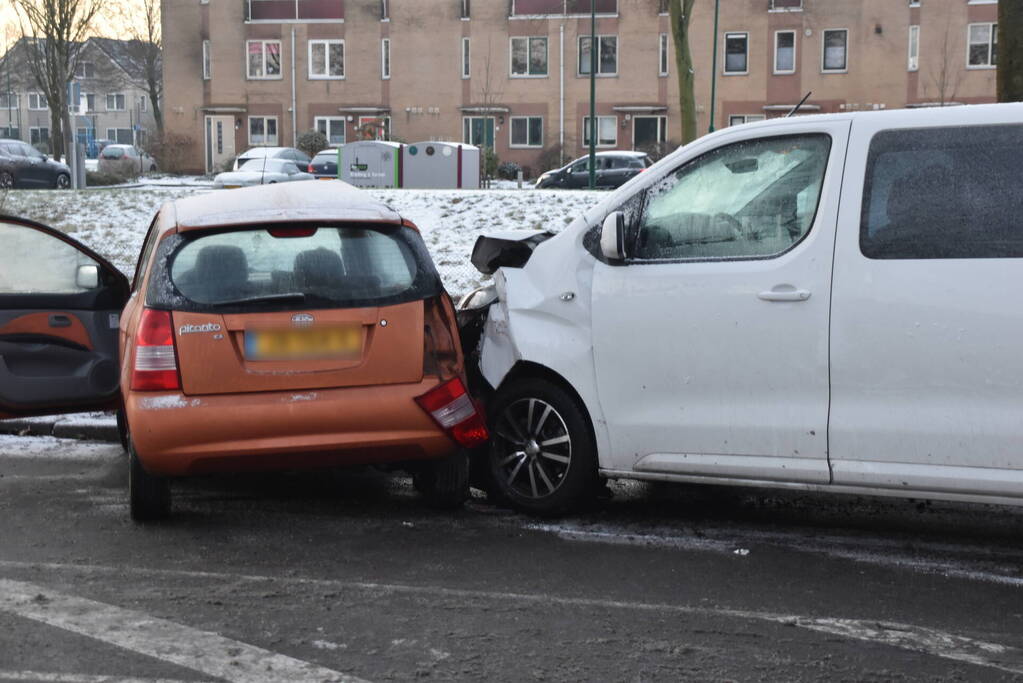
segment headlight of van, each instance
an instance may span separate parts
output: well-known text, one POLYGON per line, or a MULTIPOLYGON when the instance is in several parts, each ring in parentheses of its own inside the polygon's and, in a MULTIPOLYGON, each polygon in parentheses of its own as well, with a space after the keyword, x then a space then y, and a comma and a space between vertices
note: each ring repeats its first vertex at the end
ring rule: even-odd
POLYGON ((498 299, 498 294, 495 285, 492 284, 487 286, 481 287, 463 296, 459 302, 457 307, 459 311, 467 311, 483 309, 489 306, 498 299))

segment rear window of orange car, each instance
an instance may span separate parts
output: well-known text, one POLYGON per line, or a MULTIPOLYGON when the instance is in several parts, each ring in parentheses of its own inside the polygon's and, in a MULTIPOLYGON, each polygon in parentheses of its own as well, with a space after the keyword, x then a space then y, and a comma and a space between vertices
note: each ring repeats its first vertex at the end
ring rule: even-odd
POLYGON ((147 306, 185 311, 234 312, 391 305, 438 295, 441 290, 440 279, 418 232, 402 226, 332 225, 264 225, 227 231, 176 234, 165 239, 155 257, 154 274, 147 296, 147 306))

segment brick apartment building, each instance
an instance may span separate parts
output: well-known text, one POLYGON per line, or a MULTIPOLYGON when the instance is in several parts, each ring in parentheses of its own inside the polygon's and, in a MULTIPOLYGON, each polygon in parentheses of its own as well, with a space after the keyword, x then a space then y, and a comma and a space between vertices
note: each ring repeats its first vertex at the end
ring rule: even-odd
MULTIPOLYGON (((590 0, 163 0, 166 129, 191 138, 190 168, 212 172, 251 145, 292 145, 299 133, 318 127, 336 144, 372 136, 408 141, 455 140, 493 146, 501 161, 515 161, 536 171, 542 154, 560 146, 568 159, 584 153, 589 102, 590 0)), ((718 38, 716 127, 786 114, 807 92, 813 92, 803 109, 806 113, 994 101, 998 0, 722 0, 718 38)), ((663 0, 597 0, 597 144, 604 149, 645 149, 669 145, 680 137, 678 90, 669 20, 663 0)), ((700 132, 709 128, 713 40, 713 0, 697 0, 691 27, 700 132)))

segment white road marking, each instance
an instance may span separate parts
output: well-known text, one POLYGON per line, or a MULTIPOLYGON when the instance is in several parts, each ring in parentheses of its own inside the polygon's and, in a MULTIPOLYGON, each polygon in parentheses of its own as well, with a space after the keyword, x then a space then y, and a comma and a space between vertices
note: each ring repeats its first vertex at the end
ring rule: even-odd
POLYGON ((55 592, 36 584, 0 579, 0 610, 113 645, 224 680, 250 683, 335 681, 343 683, 363 683, 360 679, 224 637, 212 632, 198 630, 136 611, 55 592))
POLYGON ((530 523, 525 525, 526 529, 554 534, 563 540, 585 542, 704 551, 747 556, 742 545, 756 543, 881 566, 896 567, 922 573, 1023 588, 1023 578, 1018 575, 1018 563, 1023 557, 1020 553, 990 554, 989 562, 1004 568, 1005 573, 981 570, 963 562, 947 559, 948 552, 971 552, 975 561, 981 561, 982 549, 938 543, 914 543, 917 555, 908 555, 902 550, 903 544, 897 541, 874 540, 837 535, 801 537, 798 532, 784 533, 745 530, 739 533, 718 533, 710 529, 703 529, 700 536, 661 531, 636 532, 624 527, 599 526, 595 528, 581 528, 571 524, 530 523), (933 553, 933 559, 919 556, 923 552, 933 553))
MULTIPOLYGON (((23 569, 41 569, 93 575, 100 574, 122 576, 127 574, 234 581, 264 582, 354 590, 384 595, 413 595, 506 603, 514 601, 540 605, 640 611, 645 612, 731 618, 774 623, 897 648, 1016 674, 1023 675, 1023 648, 988 642, 916 625, 865 619, 847 619, 790 615, 778 613, 591 598, 576 598, 542 593, 532 594, 512 593, 402 584, 387 584, 293 577, 285 577, 179 570, 171 570, 95 565, 71 565, 59 563, 28 563, 12 561, 0 561, 0 567, 23 569)), ((0 595, 4 584, 0 579, 0 595)))
POLYGON ((0 671, 0 681, 9 681, 49 683, 191 683, 178 679, 164 679, 127 677, 99 675, 64 673, 55 673, 31 671, 0 671))

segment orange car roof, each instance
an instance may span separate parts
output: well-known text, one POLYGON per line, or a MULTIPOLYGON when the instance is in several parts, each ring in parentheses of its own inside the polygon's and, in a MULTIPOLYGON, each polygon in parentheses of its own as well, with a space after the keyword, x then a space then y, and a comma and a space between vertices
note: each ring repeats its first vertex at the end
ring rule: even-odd
POLYGON ((401 216, 385 204, 374 199, 366 192, 338 180, 310 180, 255 186, 241 189, 217 190, 173 201, 173 221, 179 231, 185 231, 254 223, 271 223, 295 221, 348 221, 402 223, 401 216))

